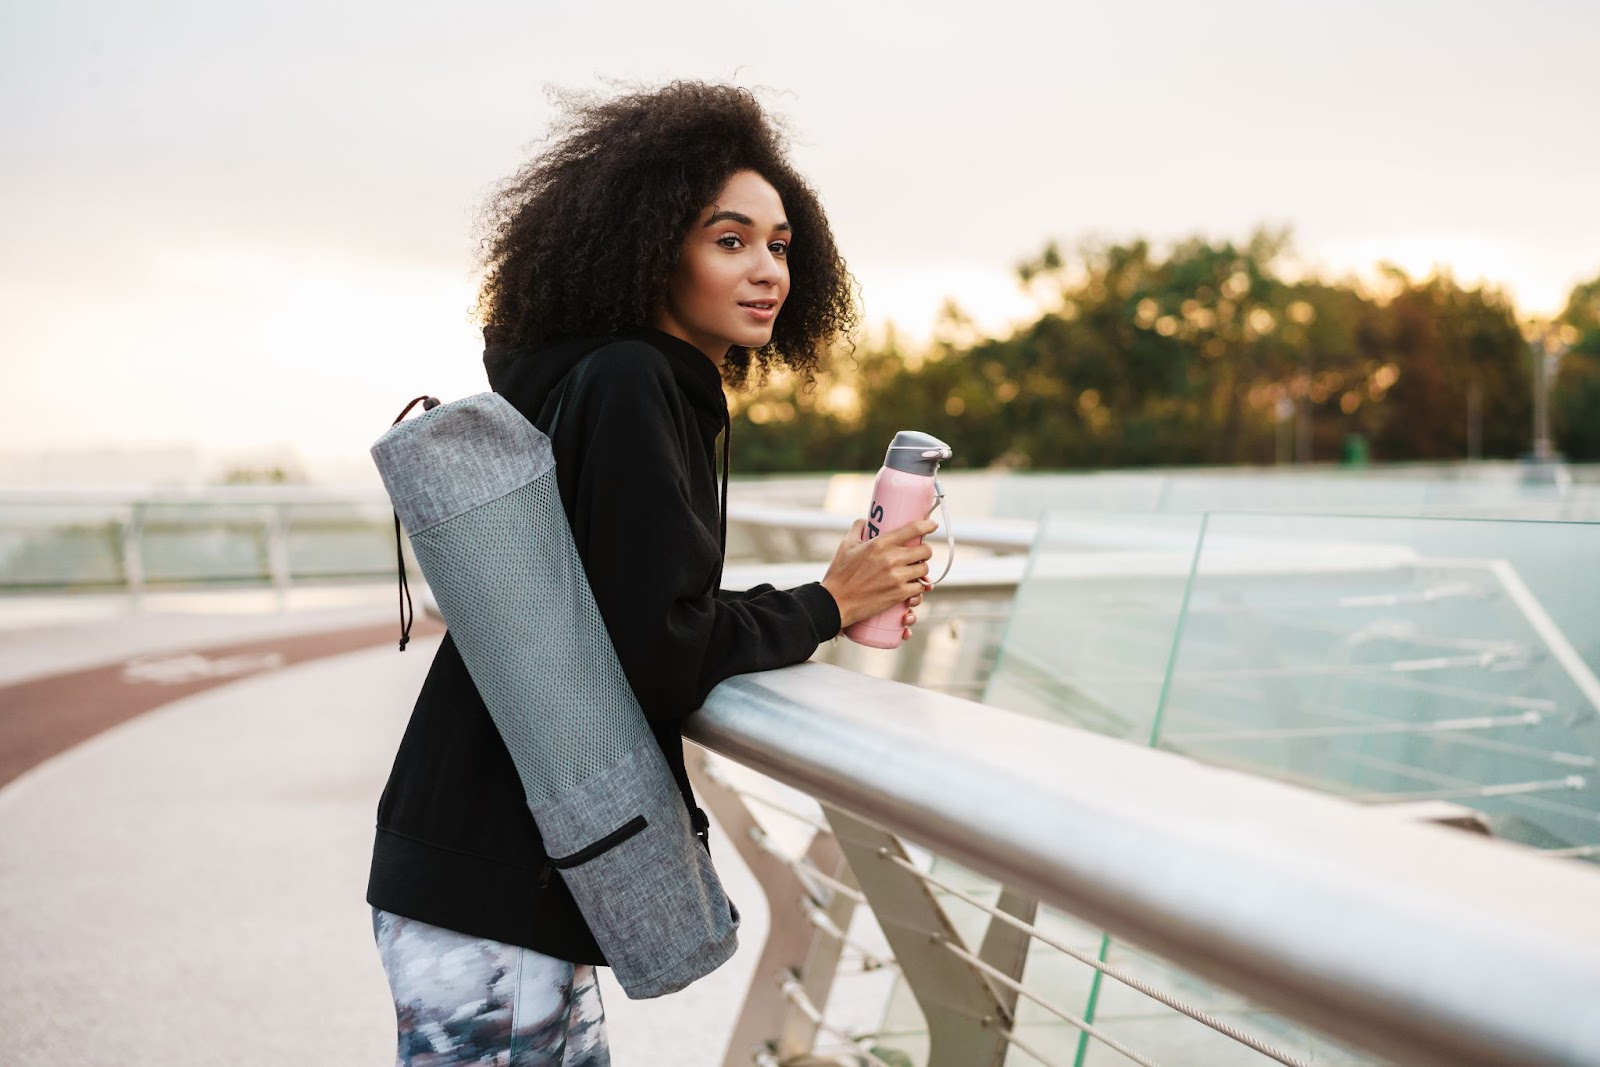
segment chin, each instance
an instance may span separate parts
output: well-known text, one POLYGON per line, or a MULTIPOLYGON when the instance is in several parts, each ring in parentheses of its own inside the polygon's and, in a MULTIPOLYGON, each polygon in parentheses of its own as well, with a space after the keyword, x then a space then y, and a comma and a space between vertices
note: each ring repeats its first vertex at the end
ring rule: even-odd
POLYGON ((770 343, 773 333, 772 329, 768 328, 763 330, 751 331, 743 338, 734 342, 737 346, 753 349, 759 349, 770 343))

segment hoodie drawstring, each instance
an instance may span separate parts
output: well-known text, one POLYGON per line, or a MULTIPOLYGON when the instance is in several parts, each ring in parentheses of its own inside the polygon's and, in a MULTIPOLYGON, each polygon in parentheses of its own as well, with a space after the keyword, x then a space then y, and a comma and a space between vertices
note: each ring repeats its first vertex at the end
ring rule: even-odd
MULTIPOLYGON (((404 651, 409 641, 409 631, 414 620, 414 610, 410 596, 401 540, 401 524, 396 510, 394 516, 400 608, 401 635, 399 641, 399 651, 404 651)), ((425 412, 439 406, 440 402, 436 397, 424 395, 415 398, 409 402, 396 418, 391 426, 397 425, 418 402, 423 403, 425 412)))
POLYGON ((729 454, 731 435, 731 419, 725 409, 724 420, 722 466, 720 511, 720 544, 722 556, 725 559, 726 551, 728 486, 729 470, 729 454))

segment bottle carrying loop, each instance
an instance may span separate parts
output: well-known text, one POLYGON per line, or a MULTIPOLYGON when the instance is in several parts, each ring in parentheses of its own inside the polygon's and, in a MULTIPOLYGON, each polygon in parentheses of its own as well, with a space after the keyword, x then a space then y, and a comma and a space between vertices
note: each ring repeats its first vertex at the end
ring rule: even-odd
MULTIPOLYGON (((940 512, 942 521, 946 534, 948 548, 946 564, 939 578, 930 582, 925 578, 921 579, 925 589, 930 589, 944 580, 949 573, 955 557, 956 542, 953 530, 949 523, 948 515, 945 505, 945 494, 936 477, 934 483, 936 498, 936 506, 940 512)), ((928 515, 932 515, 934 509, 930 508, 928 515)))
POLYGON ((949 522, 945 501, 945 494, 937 478, 938 463, 951 457, 952 451, 948 448, 928 448, 918 445, 891 445, 889 451, 908 450, 920 452, 920 458, 933 461, 935 475, 933 481, 936 497, 934 506, 930 508, 925 518, 931 517, 936 507, 940 512, 946 535, 948 548, 946 564, 939 578, 930 582, 926 577, 919 580, 925 588, 930 590, 948 576, 955 557, 956 542, 953 530, 949 522))

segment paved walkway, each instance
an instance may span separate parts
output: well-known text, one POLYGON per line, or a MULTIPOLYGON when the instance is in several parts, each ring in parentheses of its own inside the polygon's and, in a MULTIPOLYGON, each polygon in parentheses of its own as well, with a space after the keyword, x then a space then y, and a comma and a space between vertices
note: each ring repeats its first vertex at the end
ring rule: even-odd
MULTIPOLYGON (((287 633, 195 647, 168 647, 82 669, 42 675, 0 688, 0 786, 7 784, 31 768, 136 715, 240 677, 389 642, 398 650, 395 623, 369 624, 303 633, 287 633)), ((433 619, 419 619, 411 631, 413 640, 444 631, 433 619)))
MULTIPOLYGON (((0 788, 0 1022, 8 1065, 245 1064, 391 1064, 394 1014, 371 941, 370 913, 363 899, 375 804, 440 631, 420 616, 407 652, 395 651, 396 623, 375 609, 366 615, 313 613, 262 620, 209 620, 213 641, 195 644, 192 619, 168 630, 190 640, 157 640, 166 621, 156 616, 120 627, 132 657, 115 658, 118 627, 96 623, 82 633, 74 672, 41 677, 22 668, 39 632, 0 634, 0 726, 0 753, 24 735, 47 757, 0 788)), ((605 971, 603 987, 617 1066, 698 1067, 718 1063, 767 925, 762 893, 719 834, 713 836, 718 865, 744 916, 743 947, 731 963, 682 993, 658 1001, 628 1002, 605 971)), ((60 628, 49 643, 72 642, 73 628, 60 628)))

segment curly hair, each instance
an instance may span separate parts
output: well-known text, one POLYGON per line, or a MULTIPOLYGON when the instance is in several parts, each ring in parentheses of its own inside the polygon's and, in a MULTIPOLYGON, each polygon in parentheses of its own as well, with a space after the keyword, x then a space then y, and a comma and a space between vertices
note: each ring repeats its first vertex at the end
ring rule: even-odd
POLYGON ((787 366, 809 387, 823 351, 837 338, 851 335, 858 324, 855 282, 837 250, 818 195, 786 160, 786 129, 767 115, 750 89, 683 80, 602 100, 585 93, 555 92, 561 111, 548 139, 552 143, 489 196, 482 222, 481 261, 485 271, 476 309, 488 345, 534 346, 549 338, 613 332, 650 322, 687 231, 736 171, 758 172, 779 194, 795 237, 789 253, 790 290, 768 344, 758 349, 732 347, 722 364, 723 379, 734 388, 764 381, 772 367, 787 366))

